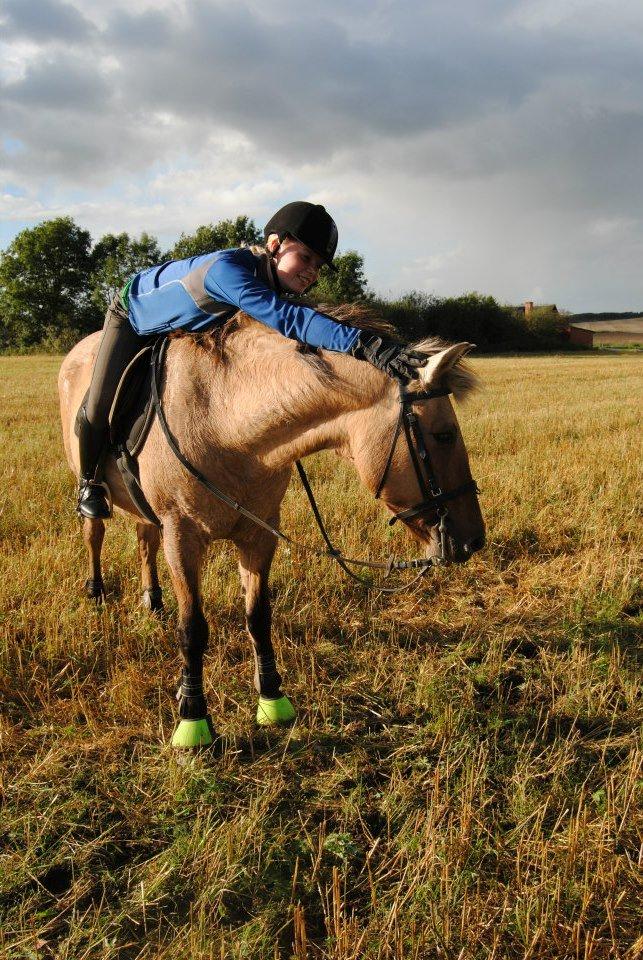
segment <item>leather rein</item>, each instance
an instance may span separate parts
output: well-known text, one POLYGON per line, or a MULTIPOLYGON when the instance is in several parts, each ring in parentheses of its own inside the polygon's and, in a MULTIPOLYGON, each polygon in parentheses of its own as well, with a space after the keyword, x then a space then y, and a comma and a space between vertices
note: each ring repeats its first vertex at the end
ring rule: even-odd
POLYGON ((171 432, 163 411, 160 396, 160 379, 168 342, 167 337, 162 337, 154 344, 151 361, 152 371, 151 383, 153 404, 161 429, 172 452, 189 474, 218 499, 239 514, 269 532, 286 545, 289 554, 292 546, 317 557, 328 557, 335 561, 348 576, 366 589, 388 594, 395 594, 409 589, 424 576, 430 567, 446 563, 447 535, 447 502, 469 492, 478 492, 476 482, 472 480, 450 491, 443 492, 436 477, 417 417, 412 408, 413 404, 449 395, 451 391, 442 389, 408 393, 400 383, 400 413, 386 464, 375 495, 378 500, 390 469, 400 433, 404 434, 421 494, 424 499, 416 505, 396 514, 388 523, 392 524, 397 520, 407 520, 427 511, 436 509, 439 517, 440 556, 426 559, 398 560, 391 557, 385 563, 345 557, 333 544, 326 530, 303 464, 297 459, 296 466, 326 548, 322 550, 295 540, 249 510, 211 481, 185 457, 171 432), (354 573, 348 565, 383 571, 386 579, 393 571, 418 570, 417 576, 408 583, 395 587, 373 584, 369 580, 354 573))

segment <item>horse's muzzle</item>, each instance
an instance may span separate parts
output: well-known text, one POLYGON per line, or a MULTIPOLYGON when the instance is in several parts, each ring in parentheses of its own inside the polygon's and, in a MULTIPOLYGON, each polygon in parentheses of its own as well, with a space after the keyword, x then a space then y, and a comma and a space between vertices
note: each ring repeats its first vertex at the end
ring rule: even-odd
POLYGON ((485 534, 475 536, 463 542, 458 541, 451 535, 447 535, 444 552, 440 542, 440 537, 434 534, 426 553, 427 558, 431 558, 439 564, 465 564, 473 554, 483 549, 485 545, 485 534))
POLYGON ((485 535, 484 534, 467 541, 463 546, 464 555, 470 556, 474 553, 483 549, 486 541, 485 535))

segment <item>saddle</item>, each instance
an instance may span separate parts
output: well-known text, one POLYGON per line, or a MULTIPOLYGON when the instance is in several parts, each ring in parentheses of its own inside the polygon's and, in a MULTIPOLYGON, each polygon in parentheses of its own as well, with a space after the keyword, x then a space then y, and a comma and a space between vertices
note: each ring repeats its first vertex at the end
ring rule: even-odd
MULTIPOLYGON (((155 343, 144 347, 127 366, 118 385, 109 416, 109 445, 107 453, 113 455, 132 502, 146 519, 160 528, 161 523, 146 499, 141 487, 137 456, 144 444, 155 416, 155 408, 151 386, 155 343)), ((85 406, 89 392, 88 388, 81 404, 81 409, 85 406)), ((78 423, 74 430, 78 437, 78 423)))

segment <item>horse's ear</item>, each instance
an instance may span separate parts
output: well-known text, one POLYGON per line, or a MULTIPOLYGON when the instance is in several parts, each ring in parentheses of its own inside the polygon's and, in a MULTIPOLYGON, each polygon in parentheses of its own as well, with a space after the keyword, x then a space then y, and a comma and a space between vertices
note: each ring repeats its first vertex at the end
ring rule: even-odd
POLYGON ((467 342, 462 342, 451 346, 430 357, 427 363, 418 371, 420 380, 426 385, 435 384, 465 355, 471 350, 475 348, 475 345, 467 342))

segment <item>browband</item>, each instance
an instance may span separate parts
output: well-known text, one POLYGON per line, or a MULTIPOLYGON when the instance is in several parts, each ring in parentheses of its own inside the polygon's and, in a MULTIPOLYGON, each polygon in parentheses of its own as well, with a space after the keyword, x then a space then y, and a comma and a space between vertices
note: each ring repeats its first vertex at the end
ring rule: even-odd
POLYGON ((400 390, 399 398, 399 402, 404 403, 428 400, 440 397, 449 396, 453 391, 445 388, 436 388, 431 390, 412 392, 400 390))

